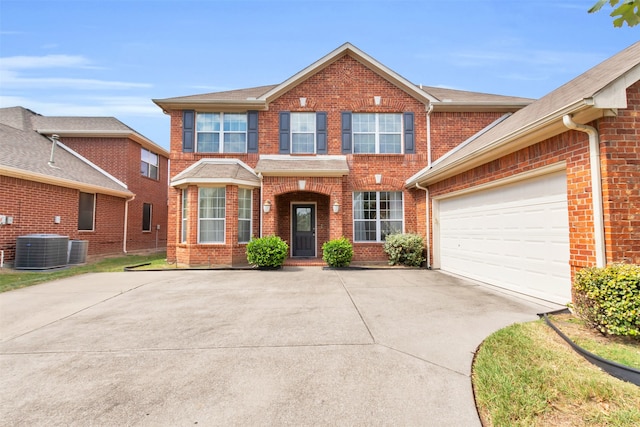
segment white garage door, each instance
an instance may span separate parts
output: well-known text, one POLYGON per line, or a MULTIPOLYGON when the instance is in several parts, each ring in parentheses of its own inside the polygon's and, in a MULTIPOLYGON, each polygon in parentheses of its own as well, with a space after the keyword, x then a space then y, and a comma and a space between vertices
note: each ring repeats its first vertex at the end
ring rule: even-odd
POLYGON ((569 256, 569 238, 566 183, 566 172, 563 171, 439 201, 440 261, 442 270, 454 273, 518 292, 559 303, 568 303, 571 299, 569 256))

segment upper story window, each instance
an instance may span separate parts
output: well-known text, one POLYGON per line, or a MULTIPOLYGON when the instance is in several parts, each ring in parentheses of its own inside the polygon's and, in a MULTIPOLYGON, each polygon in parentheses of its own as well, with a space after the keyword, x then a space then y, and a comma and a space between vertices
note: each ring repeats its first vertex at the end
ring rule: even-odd
POLYGON ((414 112, 394 113, 354 113, 344 110, 341 114, 341 142, 343 154, 416 154, 415 140, 414 117, 414 112))
POLYGON ((147 177, 158 180, 159 173, 158 175, 159 166, 159 157, 157 154, 150 151, 142 147, 141 152, 141 175, 147 177))
POLYGON ((327 154, 327 112, 293 112, 283 111, 279 113, 279 154, 327 154))
POLYGON ((304 154, 311 154, 315 153, 316 116, 316 113, 291 113, 291 153, 304 154))
POLYGON ((386 154, 390 153, 397 154, 402 153, 402 114, 363 113, 353 113, 353 153, 373 153, 386 154))
POLYGON ((198 113, 196 119, 196 151, 203 153, 243 153, 247 152, 247 114, 243 113, 198 113))

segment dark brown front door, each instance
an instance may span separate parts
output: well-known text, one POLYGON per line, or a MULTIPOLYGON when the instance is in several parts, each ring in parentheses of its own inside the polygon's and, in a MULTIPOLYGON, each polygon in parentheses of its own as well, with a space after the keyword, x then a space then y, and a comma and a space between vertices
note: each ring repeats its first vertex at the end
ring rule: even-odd
POLYGON ((315 206, 308 204, 300 204, 298 205, 293 205, 292 225, 293 241, 292 255, 295 257, 316 257, 315 238, 315 206))

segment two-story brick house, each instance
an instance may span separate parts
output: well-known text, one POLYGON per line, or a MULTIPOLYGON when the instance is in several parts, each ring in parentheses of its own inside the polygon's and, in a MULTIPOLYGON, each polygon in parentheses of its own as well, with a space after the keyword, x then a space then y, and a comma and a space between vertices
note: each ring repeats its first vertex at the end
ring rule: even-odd
POLYGON ((5 263, 11 263, 15 257, 16 239, 20 236, 31 234, 55 234, 67 236, 71 239, 88 241, 88 256, 125 253, 134 251, 163 250, 166 246, 168 159, 169 152, 112 117, 51 117, 43 116, 21 107, 0 108, 0 216, 0 247, 5 263))
POLYGON ((278 235, 290 244, 290 259, 320 260, 322 243, 345 235, 354 243, 354 261, 385 261, 382 244, 386 235, 397 232, 415 232, 426 235, 426 193, 420 188, 406 186, 406 180, 466 139, 501 122, 510 114, 529 104, 531 99, 475 93, 415 85, 348 42, 280 84, 239 90, 154 100, 171 118, 171 176, 169 196, 168 260, 188 265, 229 265, 246 263, 246 244, 252 236, 278 235))

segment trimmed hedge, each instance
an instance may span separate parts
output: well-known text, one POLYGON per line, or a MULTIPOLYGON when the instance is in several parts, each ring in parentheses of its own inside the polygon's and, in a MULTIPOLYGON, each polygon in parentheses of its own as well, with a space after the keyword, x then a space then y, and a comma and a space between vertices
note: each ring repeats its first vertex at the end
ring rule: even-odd
POLYGON ((259 238, 252 238, 246 248, 247 259, 250 264, 260 267, 277 268, 282 266, 287 255, 289 248, 288 244, 278 236, 267 236, 259 238))
POLYGON ((593 267, 584 269, 577 272, 573 287, 574 291, 574 301, 573 308, 576 314, 583 319, 590 325, 604 334, 635 337, 640 339, 640 265, 626 264, 615 264, 602 268, 593 267))
POLYGON ((405 234, 393 234, 386 236, 383 248, 384 252, 389 256, 389 265, 403 264, 407 266, 420 267, 425 260, 423 256, 424 244, 424 240, 419 234, 407 233, 405 234))
POLYGON ((322 246, 323 254, 323 260, 331 267, 345 267, 349 265, 353 256, 353 249, 352 245, 348 239, 343 237, 325 242, 322 246))

